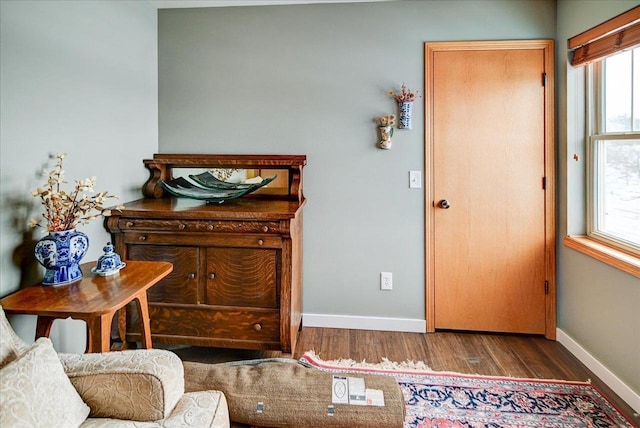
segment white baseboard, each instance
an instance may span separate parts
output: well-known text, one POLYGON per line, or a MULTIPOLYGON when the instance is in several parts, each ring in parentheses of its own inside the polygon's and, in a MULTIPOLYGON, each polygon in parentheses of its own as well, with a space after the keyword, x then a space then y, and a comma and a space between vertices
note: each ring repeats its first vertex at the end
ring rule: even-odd
POLYGON ((391 331, 421 333, 426 333, 426 321, 422 319, 387 318, 377 317, 351 316, 316 314, 305 314, 303 316, 303 327, 312 327, 335 328, 367 330, 391 331))
POLYGON ((638 413, 640 413, 640 395, 634 391, 571 337, 558 328, 557 331, 557 341, 567 348, 571 353, 593 372, 619 396, 623 400, 638 413))

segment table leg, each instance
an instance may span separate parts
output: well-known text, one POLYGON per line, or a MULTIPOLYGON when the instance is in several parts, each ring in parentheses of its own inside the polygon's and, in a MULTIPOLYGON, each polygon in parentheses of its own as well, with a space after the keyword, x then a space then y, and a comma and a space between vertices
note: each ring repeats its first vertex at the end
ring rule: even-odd
POLYGON ((142 340, 142 344, 143 348, 150 349, 152 348, 152 341, 151 336, 150 321, 146 291, 142 291, 144 292, 138 294, 135 299, 140 319, 141 324, 142 340))
POLYGON ((121 348, 122 350, 127 349, 128 346, 126 336, 126 326, 127 322, 126 317, 127 305, 126 305, 118 310, 118 333, 120 340, 122 344, 121 348))
POLYGON ((110 344, 111 322, 113 318, 114 312, 110 312, 105 314, 91 317, 87 319, 88 335, 88 339, 87 352, 90 353, 110 352, 110 344))
POLYGON ((87 324, 85 333, 86 337, 86 342, 85 353, 89 353, 93 346, 92 340, 90 332, 90 327, 89 329, 88 323, 85 324, 87 324))
POLYGON ((35 339, 42 337, 49 337, 53 321, 57 318, 48 316, 38 316, 37 319, 36 331, 35 335, 35 339))

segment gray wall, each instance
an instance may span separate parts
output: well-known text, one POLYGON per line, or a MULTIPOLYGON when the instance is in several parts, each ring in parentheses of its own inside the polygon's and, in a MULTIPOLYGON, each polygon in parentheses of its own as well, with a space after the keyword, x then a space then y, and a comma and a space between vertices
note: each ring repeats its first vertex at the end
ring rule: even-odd
MULTIPOLYGON (((423 168, 423 99, 416 103, 413 131, 397 130, 391 152, 375 149, 377 137, 373 117, 396 110, 386 92, 404 83, 423 91, 423 42, 433 40, 548 38, 556 36, 555 1, 413 1, 350 5, 308 5, 160 11, 160 147, 161 152, 246 153, 307 153, 305 233, 305 313, 424 319, 424 200, 422 190, 408 190, 407 170, 423 168), (378 292, 378 271, 394 271, 394 292, 378 292)), ((138 185, 147 178, 140 161, 157 151, 157 96, 156 11, 148 3, 112 1, 74 2, 0 1, 0 296, 17 289, 22 278, 13 258, 22 241, 22 223, 29 216, 15 204, 35 202, 28 194, 40 181, 35 174, 50 151, 68 151, 66 169, 69 179, 97 175, 99 188, 119 194, 124 202, 139 197, 138 185)), ((640 281, 559 244, 558 253, 558 325, 637 392, 640 388, 640 281)), ((634 1, 558 1, 558 48, 559 242, 567 232, 581 232, 583 168, 570 160, 576 146, 580 151, 580 115, 573 104, 574 92, 580 85, 575 70, 566 67, 565 39, 638 4, 634 1)), ((84 347, 84 326, 75 321, 53 327, 57 349, 74 352, 84 347)), ((93 239, 88 259, 97 257, 107 236, 99 221, 82 228, 93 239)), ((33 340, 33 317, 16 317, 11 321, 24 339, 33 340)))
POLYGON ((330 4, 166 10, 159 12, 159 130, 160 152, 211 153, 279 153, 306 154, 305 191, 308 201, 304 216, 304 314, 313 314, 417 320, 424 325, 425 309, 424 191, 408 188, 408 170, 424 170, 424 99, 414 104, 413 130, 395 130, 391 151, 376 149, 377 131, 373 118, 398 111, 387 90, 398 89, 403 82, 424 93, 423 42, 447 40, 554 38, 556 29, 555 1, 410 1, 357 4, 330 4), (394 291, 379 291, 380 271, 393 272, 394 291))
POLYGON ((559 0, 558 5, 558 124, 558 162, 559 212, 558 223, 559 235, 558 258, 558 326, 637 393, 640 393, 640 279, 634 277, 585 255, 563 246, 560 241, 567 234, 581 234, 585 232, 585 197, 584 193, 585 169, 583 106, 575 101, 583 96, 583 69, 576 69, 567 64, 566 40, 639 4, 638 1, 593 1, 559 0), (576 150, 581 156, 581 162, 573 161, 573 154, 576 150))
MULTIPOLYGON (((1 51, 0 68, 0 297, 16 290, 22 281, 40 280, 43 273, 41 269, 23 277, 14 255, 18 255, 27 218, 40 215, 40 205, 29 193, 44 181, 37 174, 50 152, 68 152, 65 169, 67 180, 98 176, 96 190, 105 190, 117 194, 124 201, 140 198, 139 187, 147 177, 141 160, 157 151, 157 14, 155 6, 142 2, 100 1, 4 1, 0 2, 1 51), (16 204, 28 204, 29 208, 19 209, 16 204)), ((66 320, 54 323, 52 338, 58 351, 84 351, 85 327, 83 322, 66 320)), ((90 237, 90 248, 86 260, 96 260, 109 237, 98 220, 80 228, 90 237)), ((21 315, 10 320, 23 339, 32 342, 35 330, 35 317, 21 315)), ((24 256, 28 262, 34 258, 29 247, 24 256)))

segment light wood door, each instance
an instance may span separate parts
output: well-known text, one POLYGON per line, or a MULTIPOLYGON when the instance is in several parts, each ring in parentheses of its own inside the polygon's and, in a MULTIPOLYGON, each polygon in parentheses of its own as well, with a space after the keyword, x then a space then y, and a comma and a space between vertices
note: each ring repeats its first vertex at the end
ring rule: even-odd
POLYGON ((553 45, 551 41, 426 43, 426 149, 430 183, 427 187, 427 233, 428 251, 427 274, 427 321, 429 330, 448 329, 543 334, 555 338, 555 285, 553 199, 553 70, 553 45))

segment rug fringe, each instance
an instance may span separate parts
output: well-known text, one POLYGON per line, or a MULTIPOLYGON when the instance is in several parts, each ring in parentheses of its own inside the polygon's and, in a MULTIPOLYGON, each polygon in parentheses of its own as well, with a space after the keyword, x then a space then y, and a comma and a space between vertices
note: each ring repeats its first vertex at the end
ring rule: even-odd
POLYGON ((479 378, 505 379, 531 382, 576 384, 585 385, 592 385, 591 378, 584 381, 557 379, 536 378, 514 377, 510 375, 506 376, 494 375, 486 375, 457 372, 443 371, 433 371, 424 361, 416 361, 408 360, 401 362, 395 362, 383 357, 381 363, 369 363, 364 360, 360 362, 350 359, 341 358, 336 360, 323 360, 313 349, 305 352, 302 356, 302 361, 307 357, 321 366, 326 366, 326 368, 334 367, 337 369, 345 368, 395 371, 418 372, 436 375, 451 375, 464 377, 479 378))
POLYGON ((407 370, 432 371, 430 367, 425 363, 421 361, 416 361, 408 360, 400 362, 391 361, 383 356, 381 363, 370 363, 363 360, 360 362, 350 359, 345 359, 341 358, 337 360, 322 360, 319 356, 313 349, 304 353, 311 357, 324 363, 341 367, 358 368, 371 368, 391 370, 407 370))

